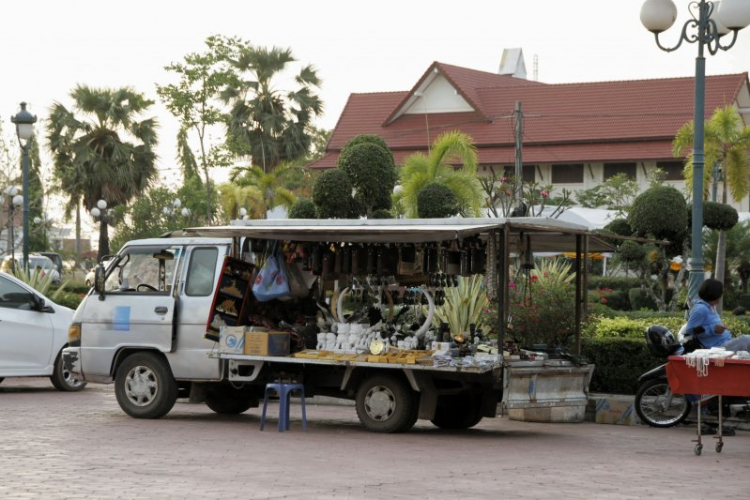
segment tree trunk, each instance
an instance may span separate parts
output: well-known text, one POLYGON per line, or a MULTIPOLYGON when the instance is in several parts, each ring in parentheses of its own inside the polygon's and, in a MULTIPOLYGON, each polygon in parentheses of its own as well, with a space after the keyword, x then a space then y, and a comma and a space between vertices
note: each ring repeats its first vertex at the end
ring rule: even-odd
POLYGON ((77 268, 80 265, 81 257, 81 219, 80 202, 76 204, 75 225, 75 262, 77 268))
MULTIPOLYGON (((721 230, 719 233, 715 263, 714 278, 720 280, 726 288, 725 278, 726 256, 726 231, 721 230)), ((727 203, 727 182, 723 181, 722 198, 722 203, 726 205, 727 203)), ((723 308, 723 296, 716 305, 716 311, 720 314, 723 308)))

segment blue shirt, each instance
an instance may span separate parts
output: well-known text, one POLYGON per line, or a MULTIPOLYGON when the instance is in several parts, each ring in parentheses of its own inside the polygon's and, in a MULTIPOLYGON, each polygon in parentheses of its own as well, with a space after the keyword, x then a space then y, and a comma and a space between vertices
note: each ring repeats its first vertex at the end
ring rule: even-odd
POLYGON ((732 336, 729 330, 726 330, 722 333, 716 333, 716 326, 721 323, 721 319, 713 306, 704 301, 699 298, 691 308, 687 324, 687 329, 692 329, 702 325, 704 332, 698 335, 698 338, 705 348, 709 348, 723 345, 731 340, 732 336))

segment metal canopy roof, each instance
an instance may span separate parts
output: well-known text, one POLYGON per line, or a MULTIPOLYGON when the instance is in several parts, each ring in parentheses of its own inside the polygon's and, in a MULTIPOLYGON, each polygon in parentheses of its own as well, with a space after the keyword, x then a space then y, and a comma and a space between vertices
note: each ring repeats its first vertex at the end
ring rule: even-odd
MULTIPOLYGON (((227 226, 200 227, 188 228, 172 235, 177 236, 244 237, 259 239, 274 239, 286 241, 370 243, 416 243, 458 240, 473 236, 486 236, 491 230, 498 230, 508 226, 511 236, 511 249, 513 249, 521 233, 530 236, 534 252, 574 251, 576 247, 575 235, 592 235, 585 226, 555 219, 535 217, 520 218, 481 218, 465 219, 459 218, 437 219, 332 219, 238 220, 227 226)), ((588 251, 612 251, 613 247, 595 237, 589 236, 588 251)))

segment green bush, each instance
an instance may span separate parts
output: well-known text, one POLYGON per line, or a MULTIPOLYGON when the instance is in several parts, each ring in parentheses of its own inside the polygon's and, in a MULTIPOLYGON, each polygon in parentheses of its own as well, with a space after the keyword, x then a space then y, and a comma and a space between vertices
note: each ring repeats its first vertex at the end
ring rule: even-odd
POLYGON ((325 172, 318 178, 313 188, 313 201, 318 211, 320 218, 347 218, 351 209, 352 203, 352 184, 348 176, 345 171, 338 169, 333 169, 325 172))
POLYGON ((383 209, 379 209, 375 211, 374 211, 371 218, 374 219, 390 219, 394 218, 392 213, 390 211, 383 209))
POLYGON ((582 339, 581 346, 581 353, 589 362, 594 363, 595 367, 590 386, 590 391, 595 392, 613 394, 635 394, 638 387, 638 378, 647 371, 666 362, 663 358, 653 356, 650 352, 642 334, 641 338, 604 338, 582 339))
MULTIPOLYGON (((55 297, 54 301, 58 304, 62 306, 68 307, 74 310, 79 306, 85 296, 85 292, 84 294, 67 291, 63 291, 55 297)), ((88 288, 86 290, 88 293, 88 288)))
POLYGON ((673 241, 682 241, 687 232, 688 211, 685 199, 681 192, 672 186, 656 186, 648 189, 639 195, 633 202, 627 221, 635 234, 673 241))
POLYGON ((636 277, 612 276, 590 276, 587 282, 589 290, 592 290, 598 288, 607 288, 615 290, 621 290, 625 291, 640 286, 640 279, 636 277))
POLYGON ((644 339, 646 329, 652 325, 659 324, 664 326, 676 334, 685 322, 684 318, 680 316, 673 316, 630 318, 622 316, 610 317, 599 316, 591 319, 584 325, 582 332, 582 336, 586 338, 637 338, 644 339))
POLYGON ((459 210, 458 198, 452 190, 443 184, 431 183, 418 192, 417 201, 418 216, 421 218, 440 218, 449 217, 458 214, 459 210))
POLYGON ((366 210, 362 215, 371 215, 373 211, 380 209, 390 209, 392 204, 391 195, 397 179, 393 155, 387 147, 382 139, 377 136, 365 135, 356 137, 347 143, 339 155, 338 168, 344 170, 347 174, 357 192, 357 196, 366 210))
MULTIPOLYGON (((641 288, 633 288, 628 291, 628 296, 632 310, 636 311, 643 309, 656 310, 657 308, 656 302, 648 291, 641 288)), ((669 303, 672 297, 674 290, 673 288, 668 288, 666 292, 666 302, 669 303)), ((656 290, 655 293, 659 294, 660 290, 656 290)))
POLYGON ((299 198, 292 207, 289 213, 289 219, 313 219, 317 218, 317 213, 315 205, 311 200, 303 198, 299 198))
POLYGON ((721 203, 706 201, 703 206, 703 220, 704 226, 714 230, 722 230, 726 231, 734 227, 738 222, 738 213, 736 209, 728 205, 721 203))
POLYGON ((748 310, 750 310, 750 294, 740 294, 737 298, 737 305, 741 306, 748 310))

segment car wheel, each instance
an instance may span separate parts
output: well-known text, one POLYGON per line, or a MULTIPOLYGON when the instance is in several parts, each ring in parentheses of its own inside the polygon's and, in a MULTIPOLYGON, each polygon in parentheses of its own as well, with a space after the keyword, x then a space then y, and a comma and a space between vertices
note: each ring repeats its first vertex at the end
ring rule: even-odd
POLYGON ((415 423, 417 399, 413 393, 404 382, 395 377, 387 375, 380 375, 363 380, 358 389, 356 399, 356 408, 359 419, 368 430, 380 433, 394 433, 408 431, 415 423))
POLYGON ((159 418, 167 414, 175 404, 177 397, 178 387, 169 367, 164 359, 156 354, 143 352, 134 354, 126 358, 118 368, 115 377, 115 394, 118 402, 123 411, 134 418, 153 419, 159 418))
POLYGON ((481 397, 474 395, 458 395, 454 396, 443 396, 438 401, 434 418, 431 421, 434 425, 442 429, 448 429, 455 430, 468 429, 475 426, 481 421, 483 417, 481 413, 481 397))
POLYGON ((206 395, 206 405, 213 411, 219 414, 239 414, 243 413, 249 409, 258 406, 258 398, 254 397, 246 391, 240 391, 224 387, 218 387, 208 391, 206 395))
POLYGON ((57 390, 69 392, 76 392, 82 390, 86 385, 86 383, 75 378, 71 372, 65 368, 61 350, 56 359, 53 375, 49 376, 53 385, 57 390))

